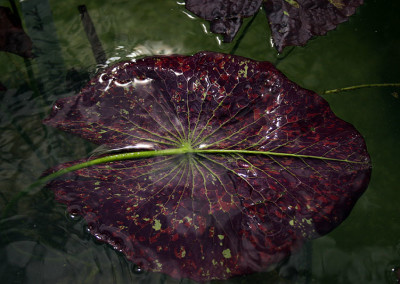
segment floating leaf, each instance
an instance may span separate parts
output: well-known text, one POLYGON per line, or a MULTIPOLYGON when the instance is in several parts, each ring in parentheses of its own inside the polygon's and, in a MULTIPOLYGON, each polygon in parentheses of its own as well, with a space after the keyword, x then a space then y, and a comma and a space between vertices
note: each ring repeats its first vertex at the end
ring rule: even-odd
POLYGON ((314 36, 319 36, 324 35, 329 31, 335 29, 337 25, 348 20, 349 17, 354 14, 356 10, 363 2, 363 0, 273 0, 267 0, 263 3, 270 25, 274 44, 280 53, 284 47, 292 45, 301 46, 306 44, 308 40, 314 36))
POLYGON ((186 8, 198 16, 211 22, 211 30, 212 32, 224 35, 224 42, 231 42, 242 24, 242 18, 252 16, 256 13, 259 8, 263 4, 271 29, 274 45, 280 53, 284 47, 292 45, 304 45, 312 37, 318 35, 323 35, 327 32, 335 28, 339 24, 348 20, 349 17, 355 13, 357 7, 363 3, 363 0, 261 0, 253 1, 231 0, 216 0, 212 1, 196 0, 186 0, 186 8))
POLYGON ((0 6, 0 50, 9 52, 14 53, 23 57, 28 58, 32 58, 32 42, 28 35, 23 31, 21 23, 19 17, 12 13, 10 8, 0 6))
MULTIPOLYGON (((102 156, 111 161, 76 170, 48 183, 57 200, 67 205, 70 213, 84 216, 91 233, 100 240, 110 244, 143 269, 166 273, 178 278, 183 277, 203 281, 259 271, 281 261, 306 240, 328 233, 346 218, 356 201, 366 188, 370 177, 370 161, 363 138, 354 127, 335 116, 324 99, 290 81, 268 62, 259 62, 236 56, 205 52, 190 56, 151 57, 115 65, 93 79, 78 95, 58 100, 45 123, 109 148, 111 152, 102 156)), ((52 172, 84 162, 84 159, 55 167, 52 172)))
POLYGON ((231 42, 239 30, 242 23, 242 18, 254 15, 261 6, 262 0, 238 0, 234 1, 228 0, 186 0, 186 8, 198 16, 210 22, 211 24, 210 28, 213 33, 222 34, 224 35, 224 42, 231 42))

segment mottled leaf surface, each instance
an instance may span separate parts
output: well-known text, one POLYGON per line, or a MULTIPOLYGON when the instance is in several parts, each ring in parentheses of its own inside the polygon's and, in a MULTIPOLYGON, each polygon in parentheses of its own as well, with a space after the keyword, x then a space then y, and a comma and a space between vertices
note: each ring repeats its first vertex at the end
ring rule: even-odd
POLYGON ((363 3, 363 0, 261 0, 253 1, 231 0, 203 1, 205 0, 186 0, 186 8, 198 16, 211 22, 211 31, 215 33, 224 35, 224 42, 231 42, 242 24, 242 18, 252 16, 255 14, 262 4, 265 10, 270 26, 273 41, 276 48, 280 53, 285 46, 300 45, 304 45, 311 37, 322 35, 333 29, 339 24, 348 20, 349 17, 355 13, 357 7, 363 3))
POLYGON ((210 22, 210 28, 213 33, 222 34, 224 35, 224 42, 231 42, 234 38, 242 24, 242 18, 254 15, 261 5, 262 0, 210 0, 186 0, 186 8, 198 16, 210 22))
MULTIPOLYGON (((224 279, 235 275, 262 270, 284 259, 305 240, 326 234, 343 221, 367 186, 370 175, 370 159, 363 139, 353 126, 336 117, 325 100, 313 92, 304 89, 289 80, 268 62, 259 62, 236 56, 214 53, 199 53, 192 56, 149 57, 133 62, 119 63, 93 79, 78 95, 58 100, 45 123, 117 151, 146 151, 172 149, 186 147, 194 150, 185 154, 106 163, 72 172, 49 183, 57 200, 67 205, 70 212, 84 216, 90 231, 96 238, 110 244, 144 269, 197 280, 224 279), (203 150, 215 150, 209 154, 203 150)), ((55 167, 54 171, 82 161, 76 161, 55 167)))
POLYGON ((306 44, 308 40, 315 36, 325 35, 329 31, 335 29, 337 25, 348 20, 349 17, 354 14, 358 6, 362 4, 364 0, 273 0, 266 0, 263 3, 270 26, 274 44, 280 53, 285 46, 301 46, 306 44))

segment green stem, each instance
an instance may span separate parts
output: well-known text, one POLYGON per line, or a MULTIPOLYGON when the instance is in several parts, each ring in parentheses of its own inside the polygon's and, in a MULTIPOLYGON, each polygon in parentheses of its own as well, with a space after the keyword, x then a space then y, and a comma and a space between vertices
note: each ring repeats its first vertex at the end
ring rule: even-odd
POLYGON ((173 155, 177 155, 189 152, 191 150, 187 148, 179 148, 175 149, 171 149, 156 151, 150 151, 136 152, 116 154, 103 157, 85 162, 74 165, 70 167, 65 168, 53 173, 43 177, 39 179, 13 197, 10 201, 6 206, 2 214, 2 219, 6 217, 11 209, 18 201, 20 199, 29 193, 35 188, 39 186, 43 185, 52 180, 65 174, 84 168, 92 166, 99 164, 122 160, 132 159, 136 159, 152 157, 156 156, 173 155))
POLYGON ((364 163, 362 162, 352 161, 343 159, 327 158, 329 157, 306 155, 263 151, 241 150, 211 149, 194 149, 189 145, 184 145, 180 148, 178 148, 155 151, 151 151, 133 152, 116 154, 107 156, 81 163, 62 169, 39 179, 35 182, 12 198, 5 208, 2 214, 2 218, 5 218, 12 207, 17 203, 19 199, 31 192, 35 188, 65 174, 84 168, 115 161, 138 159, 159 156, 163 156, 187 154, 242 154, 253 155, 276 156, 313 159, 325 160, 352 163, 364 163))
POLYGON ((199 149, 200 150, 196 150, 192 151, 195 153, 214 154, 241 154, 254 155, 275 156, 280 156, 287 157, 300 158, 315 159, 342 162, 351 163, 362 164, 365 162, 360 162, 342 159, 331 158, 327 157, 297 154, 285 153, 274 152, 264 151, 242 150, 232 150, 216 149, 206 150, 208 149, 203 150, 199 149))
POLYGON ((352 86, 341 88, 329 90, 323 92, 323 95, 328 94, 336 93, 345 91, 349 91, 357 89, 365 88, 378 87, 400 87, 400 83, 378 83, 376 84, 364 84, 360 85, 352 86))

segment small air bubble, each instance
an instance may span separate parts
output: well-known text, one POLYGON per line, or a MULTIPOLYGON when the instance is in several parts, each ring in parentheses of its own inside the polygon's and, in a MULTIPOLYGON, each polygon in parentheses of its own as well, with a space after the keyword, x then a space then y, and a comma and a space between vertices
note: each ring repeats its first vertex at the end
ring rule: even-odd
POLYGON ((139 266, 138 265, 134 265, 133 268, 133 273, 138 274, 142 274, 144 270, 139 266))
POLYGON ((90 221, 87 225, 85 230, 90 233, 94 231, 96 228, 95 223, 91 222, 90 221))
POLYGON ((400 283, 400 267, 398 266, 393 266, 387 270, 386 273, 386 277, 388 281, 388 282, 393 283, 400 283))
POLYGON ((63 106, 62 103, 56 103, 54 106, 54 110, 56 111, 61 110, 63 106))
POLYGON ((73 212, 69 213, 68 212, 67 217, 68 219, 74 221, 78 221, 82 218, 81 217, 78 213, 71 213, 73 212))
POLYGON ((83 227, 83 235, 86 240, 91 240, 92 238, 91 230, 89 229, 87 225, 86 225, 84 226, 83 227))
POLYGON ((67 219, 71 220, 76 221, 81 219, 81 212, 80 207, 75 205, 76 206, 70 206, 66 212, 67 219))

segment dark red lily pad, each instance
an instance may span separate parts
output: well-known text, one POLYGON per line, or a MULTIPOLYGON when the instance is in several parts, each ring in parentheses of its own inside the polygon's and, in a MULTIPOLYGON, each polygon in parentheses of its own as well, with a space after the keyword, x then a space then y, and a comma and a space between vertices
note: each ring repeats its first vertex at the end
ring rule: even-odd
MULTIPOLYGON (((57 200, 67 205, 69 212, 84 216, 91 234, 125 254, 127 258, 144 269, 197 280, 224 279, 236 275, 263 270, 281 261, 306 240, 324 235, 340 224, 348 215, 357 200, 367 187, 371 170, 370 161, 363 138, 353 126, 336 117, 325 100, 313 92, 304 89, 289 80, 268 62, 259 62, 236 56, 207 52, 189 56, 148 57, 134 62, 123 62, 111 67, 91 81, 78 95, 58 100, 45 123, 117 151, 146 151, 190 147, 194 150, 186 154, 110 162, 71 172, 49 183, 48 187, 54 191, 57 200), (218 150, 213 153, 195 152, 205 149, 218 150), (227 154, 220 150, 233 150, 227 154)), ((54 171, 86 160, 65 163, 50 171, 54 171)))
POLYGON ((262 0, 238 0, 234 1, 228 0, 186 0, 186 8, 198 16, 210 22, 211 24, 210 28, 213 33, 222 34, 224 35, 224 42, 231 42, 237 33, 242 23, 242 18, 254 15, 261 5, 262 0))
POLYGON ((186 0, 186 8, 195 14, 211 23, 211 31, 215 33, 224 35, 224 42, 231 42, 242 24, 242 18, 253 16, 261 6, 263 4, 271 29, 273 41, 276 48, 280 53, 285 46, 299 45, 305 45, 308 40, 314 36, 324 35, 329 31, 334 29, 339 24, 348 20, 349 17, 354 14, 356 10, 363 2, 363 0, 266 0, 249 1, 237 0, 218 0, 214 1, 194 0, 186 0))
POLYGON ((32 58, 32 42, 28 35, 24 31, 21 24, 19 17, 12 13, 11 9, 6 7, 0 7, 0 50, 13 53, 21 56, 27 58, 32 58))
POLYGON ((363 4, 363 0, 273 0, 268 0, 263 2, 270 26, 274 44, 280 53, 284 47, 293 45, 298 46, 302 46, 306 44, 308 40, 315 36, 325 35, 329 31, 335 29, 337 25, 348 20, 348 18, 356 12, 357 7, 363 4))

